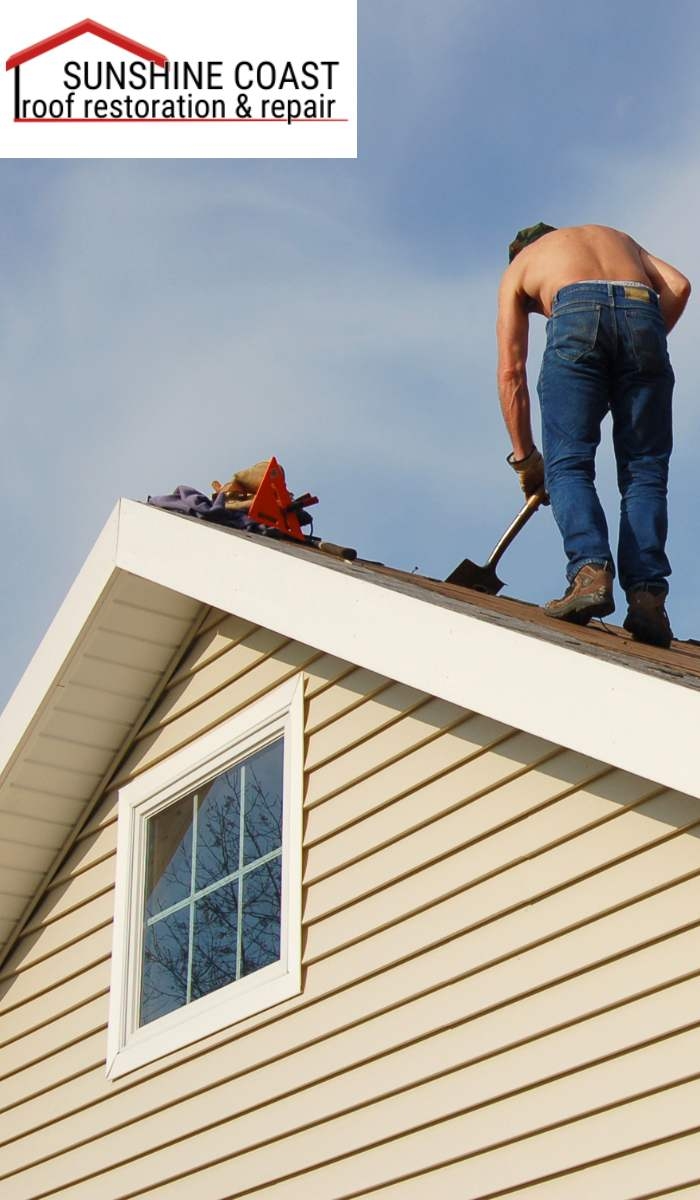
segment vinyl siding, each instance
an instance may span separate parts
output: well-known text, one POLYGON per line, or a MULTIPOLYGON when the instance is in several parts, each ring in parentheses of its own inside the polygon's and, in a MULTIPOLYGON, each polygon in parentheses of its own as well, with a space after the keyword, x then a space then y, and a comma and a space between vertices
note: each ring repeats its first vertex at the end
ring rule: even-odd
POLYGON ((696 1114, 700 1095, 700 802, 376 675, 234 618, 213 613, 184 657, 105 796, 35 911, 0 978, 0 1194, 4 1200, 126 1200, 130 1198, 225 1200, 247 1195, 266 1200, 317 1200, 516 1197, 637 1199, 700 1193, 700 1146, 696 1114), (110 1083, 104 1077, 116 838, 115 789, 298 672, 305 675, 304 983, 301 995, 110 1083))

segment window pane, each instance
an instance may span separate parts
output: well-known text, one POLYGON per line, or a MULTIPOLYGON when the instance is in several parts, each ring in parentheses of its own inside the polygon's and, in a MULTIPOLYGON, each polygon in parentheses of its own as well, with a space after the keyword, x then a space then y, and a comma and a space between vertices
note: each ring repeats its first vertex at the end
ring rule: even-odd
POLYGON ((194 910, 194 931, 193 935, 191 1000, 196 999, 236 979, 238 883, 232 883, 218 888, 195 903, 194 910))
POLYGON ((245 764, 245 805, 244 866, 279 848, 282 841, 283 739, 280 739, 248 759, 245 764))
POLYGON ((149 917, 163 911, 190 896, 191 884, 193 797, 188 795, 148 820, 145 902, 145 914, 149 917))
POLYGON ((281 881, 281 857, 277 858, 247 873, 243 879, 243 922, 241 975, 247 975, 278 960, 280 956, 281 881))
POLYGON ((189 940, 189 905, 145 928, 145 937, 140 1024, 143 1025, 185 1004, 187 991, 187 971, 189 940))
POLYGON ((144 945, 141 985, 140 1025, 144 1025, 280 959, 283 739, 279 739, 235 765, 204 786, 147 819, 144 912, 144 945))
POLYGON ((240 765, 217 777, 200 795, 197 836, 196 890, 200 890, 230 875, 239 870, 240 836, 240 765))

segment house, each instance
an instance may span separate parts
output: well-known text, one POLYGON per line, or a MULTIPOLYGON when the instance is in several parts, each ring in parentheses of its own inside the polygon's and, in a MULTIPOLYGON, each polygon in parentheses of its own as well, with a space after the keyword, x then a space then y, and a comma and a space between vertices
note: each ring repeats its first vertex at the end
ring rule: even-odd
POLYGON ((689 642, 665 651, 634 644, 621 630, 556 625, 530 604, 483 596, 371 564, 330 561, 312 549, 235 532, 123 500, 116 509, 0 721, 0 1075, 2 1200, 190 1200, 320 1200, 520 1197, 615 1200, 700 1195, 700 775, 694 761, 700 723, 700 651, 689 642))

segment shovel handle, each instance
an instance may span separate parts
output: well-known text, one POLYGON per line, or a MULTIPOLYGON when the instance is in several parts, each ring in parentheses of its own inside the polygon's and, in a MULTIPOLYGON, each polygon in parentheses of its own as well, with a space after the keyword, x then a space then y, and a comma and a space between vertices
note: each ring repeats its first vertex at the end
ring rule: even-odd
POLYGON ((523 527, 534 513, 546 499, 546 490, 542 487, 529 497, 510 525, 506 530, 492 551, 485 566, 495 568, 503 554, 523 527))

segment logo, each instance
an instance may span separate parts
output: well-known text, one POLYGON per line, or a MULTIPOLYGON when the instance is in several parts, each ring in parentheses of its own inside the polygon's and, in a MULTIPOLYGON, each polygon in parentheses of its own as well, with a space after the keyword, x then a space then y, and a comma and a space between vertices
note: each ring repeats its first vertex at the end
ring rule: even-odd
MULTIPOLYGON (((89 116, 90 106, 87 102, 83 106, 84 116, 74 116, 76 89, 80 81, 64 84, 68 89, 67 96, 47 100, 42 98, 22 100, 20 74, 22 65, 86 33, 91 33, 124 51, 167 71, 167 60, 165 56, 90 19, 86 19, 13 55, 7 60, 6 69, 14 71, 14 121, 61 120, 99 120, 89 116)), ((68 78, 76 78, 67 72, 68 78)))
MULTIPOLYGON (((0 119, 3 157, 353 157, 356 152, 356 0, 269 0, 259 0, 255 6, 223 6, 201 0, 194 12, 174 13, 171 6, 155 2, 147 11, 133 0, 122 0, 118 10, 134 37, 90 17, 32 42, 6 58, 5 108, 0 119), (162 32, 155 36, 154 9, 162 16, 162 32)), ((45 0, 34 7, 56 13, 63 5, 45 0)))

